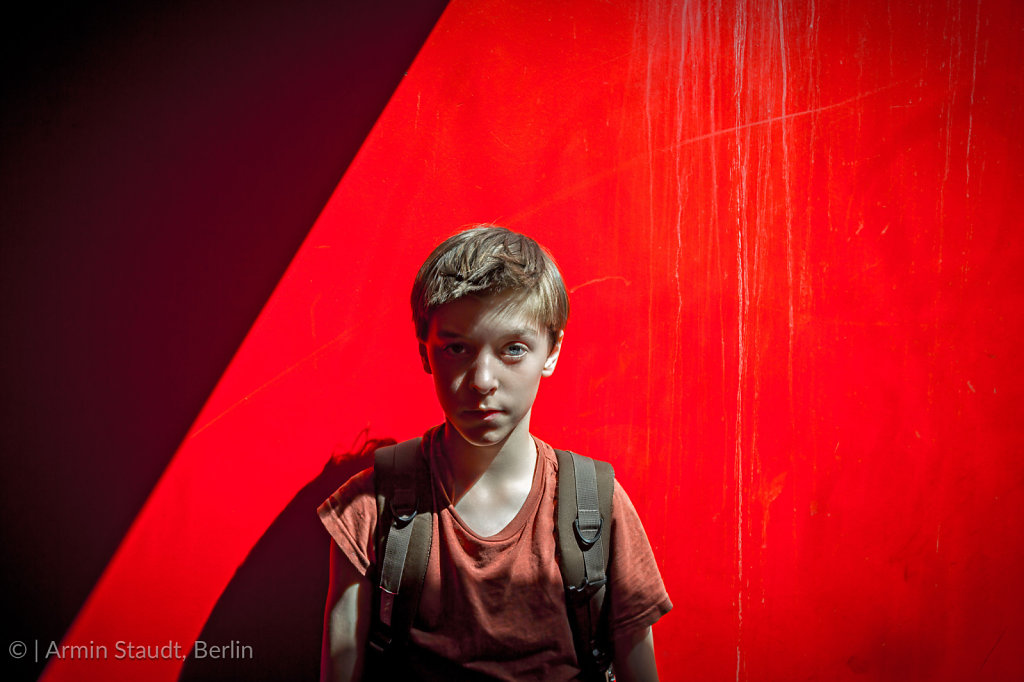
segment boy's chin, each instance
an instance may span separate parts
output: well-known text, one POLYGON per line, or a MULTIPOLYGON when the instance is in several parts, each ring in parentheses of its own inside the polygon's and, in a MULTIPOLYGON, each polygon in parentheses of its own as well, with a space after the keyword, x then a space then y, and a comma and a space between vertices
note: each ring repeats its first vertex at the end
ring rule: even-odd
POLYGON ((455 429, 461 439, 466 443, 472 446, 479 447, 487 447, 497 445, 505 441, 510 433, 503 429, 496 429, 483 432, 476 430, 463 430, 455 429))
POLYGON ((472 427, 460 426, 449 421, 448 424, 451 434, 471 446, 478 447, 489 447, 503 443, 507 439, 514 429, 509 427, 472 427))

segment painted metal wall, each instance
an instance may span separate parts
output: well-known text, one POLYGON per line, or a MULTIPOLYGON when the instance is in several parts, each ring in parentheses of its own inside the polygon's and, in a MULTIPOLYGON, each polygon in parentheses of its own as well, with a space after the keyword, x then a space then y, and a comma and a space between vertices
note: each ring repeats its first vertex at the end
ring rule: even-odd
MULTIPOLYGON (((1022 677, 1024 636, 1015 617, 1024 604, 1024 462, 1021 458, 1021 257, 1016 200, 1022 191, 1022 6, 1007 2, 865 3, 452 2, 367 140, 118 551, 66 641, 114 640, 116 631, 150 642, 194 640, 238 565, 298 489, 317 476, 339 441, 417 434, 439 418, 427 376, 419 369, 406 300, 414 270, 435 242, 465 222, 492 221, 527 232, 549 247, 565 271, 573 308, 559 370, 543 385, 534 415, 535 432, 550 442, 611 460, 645 522, 676 608, 655 630, 663 679, 1000 680, 1022 677), (140 590, 140 575, 161 582, 161 591, 140 590)), ((176 676, 181 661, 51 664, 47 680, 138 675, 176 676)))

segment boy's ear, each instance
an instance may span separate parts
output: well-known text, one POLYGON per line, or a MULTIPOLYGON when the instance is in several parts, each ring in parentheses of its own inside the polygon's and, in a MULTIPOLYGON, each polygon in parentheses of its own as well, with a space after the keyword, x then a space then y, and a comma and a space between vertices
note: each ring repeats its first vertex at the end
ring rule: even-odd
POLYGON ((428 374, 432 374, 429 362, 426 346, 424 342, 419 342, 419 352, 421 359, 422 364, 424 371, 428 374))
POLYGON ((549 352, 544 364, 542 371, 542 376, 547 377, 551 375, 556 367, 560 352, 562 342, 564 335, 564 331, 560 331, 554 345, 549 352))

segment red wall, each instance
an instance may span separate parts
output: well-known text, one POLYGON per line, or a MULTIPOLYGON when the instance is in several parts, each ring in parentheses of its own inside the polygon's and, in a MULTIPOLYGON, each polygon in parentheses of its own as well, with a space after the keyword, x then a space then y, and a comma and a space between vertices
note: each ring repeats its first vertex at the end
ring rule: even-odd
MULTIPOLYGON (((182 444, 68 635, 67 641, 192 641, 246 554, 296 492, 321 470, 330 453, 366 429, 372 437, 415 435, 439 419, 428 377, 419 369, 406 301, 414 270, 436 241, 467 222, 492 221, 527 232, 549 247, 563 268, 574 306, 558 371, 540 390, 534 432, 552 443, 611 460, 645 522, 676 608, 654 630, 663 679, 743 679, 1005 680, 1024 675, 1024 636, 1015 617, 1024 603, 1024 498, 1020 419, 1021 247, 1010 238, 1023 177, 1021 7, 1014 3, 794 3, 536 2, 454 2, 449 6, 182 444)), ((116 661, 51 665, 46 680, 138 676, 175 677, 180 660, 134 664, 116 661)))

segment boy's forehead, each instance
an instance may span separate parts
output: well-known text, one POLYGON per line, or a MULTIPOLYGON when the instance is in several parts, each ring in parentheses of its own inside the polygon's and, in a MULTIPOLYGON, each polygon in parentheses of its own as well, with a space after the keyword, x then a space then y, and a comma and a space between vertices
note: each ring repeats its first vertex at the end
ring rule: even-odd
POLYGON ((440 336, 459 335, 484 332, 523 335, 529 334, 544 335, 544 328, 528 306, 528 296, 508 291, 495 294, 466 296, 438 307, 431 316, 430 330, 440 336))

